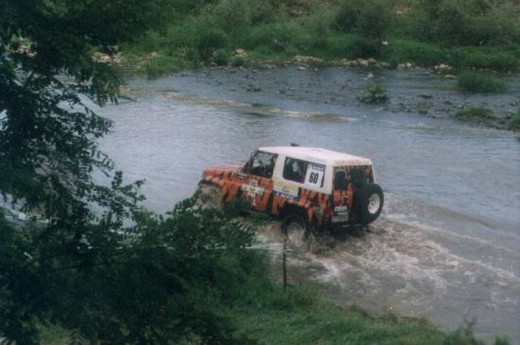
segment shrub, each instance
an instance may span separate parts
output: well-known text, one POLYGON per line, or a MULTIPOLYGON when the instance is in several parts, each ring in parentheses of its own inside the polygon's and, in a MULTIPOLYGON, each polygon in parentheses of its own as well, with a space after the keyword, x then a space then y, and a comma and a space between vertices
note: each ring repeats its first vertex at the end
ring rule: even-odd
POLYGON ((215 51, 213 61, 216 64, 220 66, 224 66, 229 64, 230 60, 231 57, 229 52, 223 49, 218 49, 220 50, 215 51))
POLYGON ((383 53, 383 46, 380 40, 365 38, 361 37, 357 37, 347 46, 348 50, 347 57, 353 59, 357 58, 361 58, 380 57, 383 53))
POLYGON ((520 109, 517 114, 507 123, 507 129, 515 131, 520 131, 520 109))
POLYGON ((320 49, 320 53, 324 56, 335 59, 349 57, 352 52, 351 49, 353 42, 357 37, 352 34, 331 34, 326 38, 326 42, 324 44, 320 49))
POLYGON ((204 61, 210 60, 218 49, 226 48, 229 44, 229 39, 228 35, 224 32, 220 30, 214 30, 203 33, 199 39, 197 46, 200 56, 204 61))
POLYGON ((517 24, 516 12, 511 5, 506 2, 490 4, 489 2, 478 0, 426 0, 420 2, 413 14, 412 24, 409 32, 415 37, 425 40, 435 40, 448 45, 468 46, 479 46, 493 44, 513 44, 520 38, 520 28, 517 24))
POLYGON ((455 50, 451 52, 451 65, 455 67, 462 68, 490 69, 492 70, 509 71, 514 70, 520 66, 520 59, 518 58, 512 53, 505 51, 501 51, 495 48, 475 47, 467 47, 455 50))
POLYGON ((363 37, 381 41, 389 27, 392 14, 388 5, 385 0, 366 0, 361 2, 356 0, 343 0, 341 4, 335 19, 335 23, 338 29, 343 32, 357 32, 363 37))
POLYGON ((246 61, 244 57, 240 56, 233 56, 231 59, 231 65, 235 67, 239 67, 244 66, 246 61))
POLYGON ((486 120, 493 119, 495 118, 493 114, 492 110, 486 108, 472 107, 468 107, 470 108, 465 108, 459 111, 455 114, 455 118, 462 120, 486 120))
POLYGON ((504 82, 485 74, 474 72, 464 72, 458 77, 457 84, 458 87, 467 92, 474 93, 501 93, 506 91, 506 86, 504 82))
POLYGON ((238 0, 221 0, 214 7, 210 7, 210 15, 221 29, 228 33, 232 33, 242 29, 251 23, 250 18, 248 5, 246 1, 238 0))
POLYGON ((149 78, 156 78, 167 73, 173 72, 178 70, 183 67, 183 62, 179 59, 174 57, 159 55, 153 59, 149 61, 143 66, 143 70, 149 78))
POLYGON ((383 86, 376 84, 371 84, 373 85, 369 85, 366 89, 358 98, 362 103, 374 104, 378 104, 386 102, 388 98, 386 90, 383 86))
POLYGON ((309 16, 305 18, 303 22, 303 26, 312 33, 314 43, 312 44, 316 47, 326 47, 327 43, 327 39, 330 35, 331 27, 335 14, 324 2, 318 1, 313 1, 309 6, 309 16))
POLYGON ((301 27, 292 23, 275 23, 271 24, 264 24, 254 27, 240 44, 242 46, 248 49, 255 49, 262 46, 268 47, 273 52, 279 52, 286 51, 304 41, 304 33, 301 27))
POLYGON ((405 40, 392 40, 385 52, 385 54, 389 59, 398 63, 412 61, 419 65, 431 66, 442 63, 446 63, 448 59, 448 54, 446 50, 441 48, 437 44, 405 40))
POLYGON ((336 27, 342 32, 349 32, 357 34, 359 37, 353 41, 350 47, 349 58, 368 57, 379 57, 382 53, 384 46, 382 42, 385 35, 390 25, 391 11, 384 0, 368 0, 361 2, 354 0, 344 0, 341 4, 335 20, 336 27))

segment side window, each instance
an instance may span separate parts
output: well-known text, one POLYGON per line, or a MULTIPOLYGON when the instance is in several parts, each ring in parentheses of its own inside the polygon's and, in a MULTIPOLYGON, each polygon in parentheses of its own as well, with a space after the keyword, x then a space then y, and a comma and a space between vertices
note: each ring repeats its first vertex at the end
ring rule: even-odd
POLYGON ((257 151, 246 165, 244 170, 248 173, 258 176, 269 178, 272 176, 277 156, 273 154, 259 151, 257 151))
POLYGON ((284 179, 301 183, 305 181, 306 172, 308 163, 304 161, 288 157, 287 157, 284 163, 283 175, 284 179))
POLYGON ((347 178, 347 170, 338 169, 335 171, 334 182, 334 189, 337 190, 346 190, 348 189, 347 178))

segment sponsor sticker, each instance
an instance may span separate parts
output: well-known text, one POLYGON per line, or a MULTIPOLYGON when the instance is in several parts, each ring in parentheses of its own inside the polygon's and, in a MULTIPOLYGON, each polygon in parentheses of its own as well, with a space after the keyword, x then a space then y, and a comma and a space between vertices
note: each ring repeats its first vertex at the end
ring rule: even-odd
POLYGON ((288 184, 281 181, 274 181, 274 184, 273 191, 283 196, 290 197, 298 197, 299 187, 295 185, 291 184, 288 184))
POLYGON ((263 195, 265 191, 266 190, 262 187, 252 185, 248 184, 242 184, 241 188, 242 190, 243 191, 252 194, 256 194, 263 195))

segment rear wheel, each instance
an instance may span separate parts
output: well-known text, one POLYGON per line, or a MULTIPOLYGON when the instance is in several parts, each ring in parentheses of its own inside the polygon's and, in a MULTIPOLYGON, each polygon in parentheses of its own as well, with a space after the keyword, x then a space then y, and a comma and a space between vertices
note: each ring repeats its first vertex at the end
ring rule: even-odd
POLYGON ((382 190, 380 186, 376 184, 367 184, 362 186, 358 193, 357 199, 358 205, 358 216, 362 224, 368 224, 376 220, 381 214, 384 202, 384 195, 382 190))
POLYGON ((282 223, 282 230, 288 242, 293 246, 298 248, 307 249, 309 248, 311 240, 311 234, 310 227, 309 223, 303 214, 297 213, 291 213, 283 218, 282 223))

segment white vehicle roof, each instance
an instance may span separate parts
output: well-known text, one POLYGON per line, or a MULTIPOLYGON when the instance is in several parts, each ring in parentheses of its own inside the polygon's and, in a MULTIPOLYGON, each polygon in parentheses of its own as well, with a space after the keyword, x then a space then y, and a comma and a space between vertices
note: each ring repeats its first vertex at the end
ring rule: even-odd
POLYGON ((370 159, 339 152, 321 148, 294 146, 281 146, 277 147, 260 147, 258 150, 265 152, 287 156, 298 159, 335 166, 364 165, 371 165, 372 163, 370 159))

